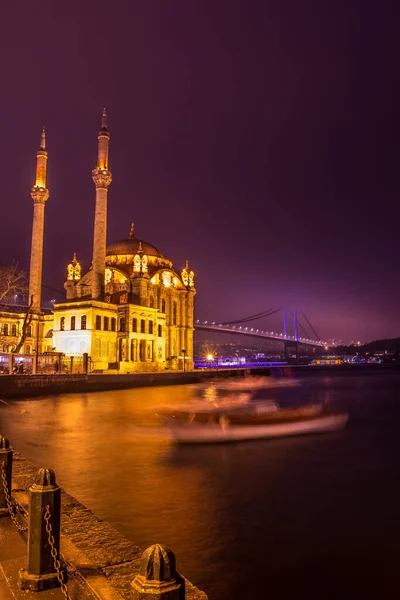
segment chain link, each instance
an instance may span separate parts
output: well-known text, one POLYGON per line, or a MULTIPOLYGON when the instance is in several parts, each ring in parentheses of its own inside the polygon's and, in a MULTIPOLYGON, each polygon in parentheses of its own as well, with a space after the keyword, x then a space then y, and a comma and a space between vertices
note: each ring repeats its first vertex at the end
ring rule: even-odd
POLYGON ((22 533, 26 533, 29 529, 26 527, 22 527, 18 522, 16 518, 15 512, 15 507, 12 501, 9 490, 8 490, 6 469, 4 460, 2 461, 1 468, 1 476, 3 484, 3 488, 7 506, 11 520, 19 531, 22 533))
POLYGON ((51 515, 50 506, 46 504, 44 517, 46 524, 46 531, 48 535, 48 540, 51 550, 51 554, 53 561, 54 567, 56 571, 57 579, 60 584, 62 592, 67 600, 71 600, 70 596, 69 596, 66 584, 64 582, 64 573, 61 568, 61 562, 57 550, 55 546, 55 540, 54 536, 52 532, 52 525, 50 521, 51 515))

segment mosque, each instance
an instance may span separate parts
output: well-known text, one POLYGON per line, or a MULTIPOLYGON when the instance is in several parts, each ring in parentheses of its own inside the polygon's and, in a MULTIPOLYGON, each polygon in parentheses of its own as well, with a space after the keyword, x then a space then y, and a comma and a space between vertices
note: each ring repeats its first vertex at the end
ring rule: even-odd
POLYGON ((194 298, 196 292, 193 272, 188 264, 178 273, 171 262, 153 245, 136 237, 133 223, 128 237, 107 245, 107 198, 112 176, 109 166, 109 150, 110 136, 107 124, 107 114, 104 108, 98 140, 97 166, 91 171, 96 191, 92 266, 84 274, 75 254, 67 269, 65 285, 66 300, 55 304, 51 312, 41 307, 44 224, 45 207, 50 195, 47 186, 47 157, 45 130, 42 131, 41 142, 37 155, 36 178, 31 194, 34 204, 29 284, 29 308, 24 310, 11 307, 0 307, 0 348, 4 353, 16 351, 26 355, 32 354, 61 353, 63 357, 73 357, 77 364, 89 364, 90 370, 101 372, 129 373, 175 369, 193 369, 194 298))

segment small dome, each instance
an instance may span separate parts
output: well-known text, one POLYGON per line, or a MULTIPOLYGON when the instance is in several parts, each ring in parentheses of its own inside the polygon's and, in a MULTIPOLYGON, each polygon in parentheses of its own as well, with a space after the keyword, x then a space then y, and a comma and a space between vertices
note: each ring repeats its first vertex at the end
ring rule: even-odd
POLYGON ((119 240, 112 244, 107 247, 106 252, 106 256, 115 255, 136 255, 139 250, 139 246, 141 243, 141 249, 144 254, 164 258, 164 257, 158 250, 158 249, 151 244, 143 240, 140 240, 134 237, 131 238, 119 240))

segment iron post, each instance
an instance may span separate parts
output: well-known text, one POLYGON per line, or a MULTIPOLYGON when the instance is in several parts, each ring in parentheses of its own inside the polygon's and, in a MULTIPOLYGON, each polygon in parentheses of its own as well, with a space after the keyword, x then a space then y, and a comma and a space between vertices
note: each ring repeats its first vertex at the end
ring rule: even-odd
MULTIPOLYGON (((6 482, 9 494, 11 494, 12 474, 13 451, 10 447, 9 441, 7 438, 0 436, 0 467, 4 463, 6 475, 6 482)), ((5 491, 2 478, 0 478, 0 517, 9 515, 9 511, 7 506, 6 497, 6 489, 5 491)))
POLYGON ((27 568, 19 570, 19 580, 21 589, 26 589, 37 591, 54 588, 60 585, 51 552, 53 547, 59 560, 60 542, 60 524, 61 490, 57 484, 54 471, 47 468, 43 468, 38 471, 35 482, 29 489, 29 511, 27 553, 27 568), (51 513, 51 533, 53 537, 51 544, 49 533, 46 528, 45 514, 47 510, 51 513))
POLYGON ((164 545, 156 544, 146 549, 141 558, 139 572, 131 583, 131 600, 185 600, 185 581, 176 570, 176 563, 174 553, 164 545))

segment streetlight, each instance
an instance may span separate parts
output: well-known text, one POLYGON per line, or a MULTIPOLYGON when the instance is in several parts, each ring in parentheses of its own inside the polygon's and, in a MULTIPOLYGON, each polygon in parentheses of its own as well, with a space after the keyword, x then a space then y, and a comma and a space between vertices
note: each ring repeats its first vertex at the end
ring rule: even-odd
POLYGON ((214 359, 214 358, 213 354, 209 353, 206 357, 207 361, 209 361, 209 367, 210 367, 212 362, 214 359))
POLYGON ((185 373, 186 367, 186 351, 187 350, 183 349, 181 351, 183 355, 183 373, 185 373))

